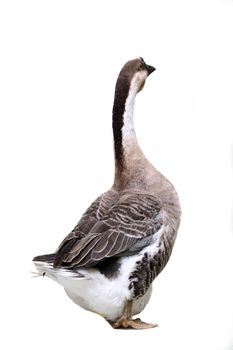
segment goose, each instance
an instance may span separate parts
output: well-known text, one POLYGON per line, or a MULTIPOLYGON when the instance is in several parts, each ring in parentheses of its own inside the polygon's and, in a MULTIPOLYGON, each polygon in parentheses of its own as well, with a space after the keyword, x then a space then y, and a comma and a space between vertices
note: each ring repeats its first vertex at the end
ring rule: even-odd
POLYGON ((120 71, 116 84, 112 116, 115 162, 115 173, 114 182, 111 188, 96 199, 85 212, 78 223, 61 243, 55 253, 37 256, 33 259, 38 275, 47 276, 63 286, 69 298, 81 307, 89 311, 95 312, 105 318, 113 328, 124 328, 143 329, 155 327, 156 324, 143 322, 140 318, 132 318, 143 310, 151 297, 153 281, 163 269, 169 260, 176 237, 180 221, 181 212, 178 195, 174 187, 146 158, 138 144, 134 128, 134 120, 133 115, 136 95, 143 89, 146 79, 156 69, 149 65, 140 57, 127 62, 120 71))

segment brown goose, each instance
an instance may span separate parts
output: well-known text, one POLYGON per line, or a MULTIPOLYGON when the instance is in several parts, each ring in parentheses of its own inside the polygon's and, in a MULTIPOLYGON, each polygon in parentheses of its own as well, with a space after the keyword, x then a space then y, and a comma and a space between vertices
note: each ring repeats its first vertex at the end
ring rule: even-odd
POLYGON ((33 259, 34 263, 40 274, 52 278, 62 285, 70 298, 81 307, 99 314, 109 321, 114 328, 127 327, 138 329, 150 328, 156 326, 131 317, 142 311, 150 299, 152 288, 152 282, 165 266, 170 256, 176 237, 180 219, 180 207, 177 194, 171 183, 159 172, 154 168, 144 155, 138 144, 133 124, 133 118, 134 104, 137 93, 142 90, 146 79, 155 69, 151 66, 147 65, 142 58, 137 58, 126 63, 121 70, 116 84, 113 111, 113 127, 115 158, 115 177, 113 187, 96 199, 87 210, 73 230, 63 241, 54 254, 38 256, 33 259))

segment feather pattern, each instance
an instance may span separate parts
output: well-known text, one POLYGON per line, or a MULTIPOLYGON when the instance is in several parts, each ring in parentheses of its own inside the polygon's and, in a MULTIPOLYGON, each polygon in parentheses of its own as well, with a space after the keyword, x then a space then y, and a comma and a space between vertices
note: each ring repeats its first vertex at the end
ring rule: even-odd
POLYGON ((59 248, 56 255, 55 262, 55 267, 62 266, 75 268, 80 267, 91 267, 108 258, 116 256, 129 255, 137 252, 150 243, 154 234, 160 229, 163 223, 161 213, 162 204, 160 199, 148 194, 134 193, 126 193, 119 197, 113 196, 112 204, 109 209, 109 200, 110 194, 103 194, 103 198, 98 198, 85 213, 80 222, 72 232, 67 237, 59 248), (84 231, 88 226, 88 232, 84 231), (105 202, 107 198, 108 206, 105 202))

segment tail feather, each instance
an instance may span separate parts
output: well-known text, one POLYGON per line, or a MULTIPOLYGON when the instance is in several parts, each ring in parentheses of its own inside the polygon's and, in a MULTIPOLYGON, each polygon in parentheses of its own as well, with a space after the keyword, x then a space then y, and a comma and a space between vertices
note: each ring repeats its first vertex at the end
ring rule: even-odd
POLYGON ((65 286, 67 278, 68 279, 86 279, 86 277, 82 274, 75 270, 67 268, 58 268, 54 267, 54 263, 56 254, 55 253, 53 254, 49 254, 37 256, 33 258, 33 262, 40 276, 46 276, 65 286))
POLYGON ((49 264, 53 264, 54 263, 56 254, 54 253, 52 254, 50 254, 40 255, 33 258, 33 262, 44 262, 49 264))

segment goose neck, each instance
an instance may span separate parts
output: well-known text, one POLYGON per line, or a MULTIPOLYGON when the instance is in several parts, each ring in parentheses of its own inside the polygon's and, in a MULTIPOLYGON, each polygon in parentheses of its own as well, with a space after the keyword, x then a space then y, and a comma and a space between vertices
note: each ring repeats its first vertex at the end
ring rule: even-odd
POLYGON ((114 102, 113 113, 113 131, 114 139, 115 161, 115 182, 122 182, 126 181, 126 177, 131 173, 130 168, 136 167, 137 159, 143 157, 143 154, 138 144, 134 127, 134 112, 135 100, 137 91, 128 85, 128 89, 120 89, 116 86, 115 98, 114 102))

